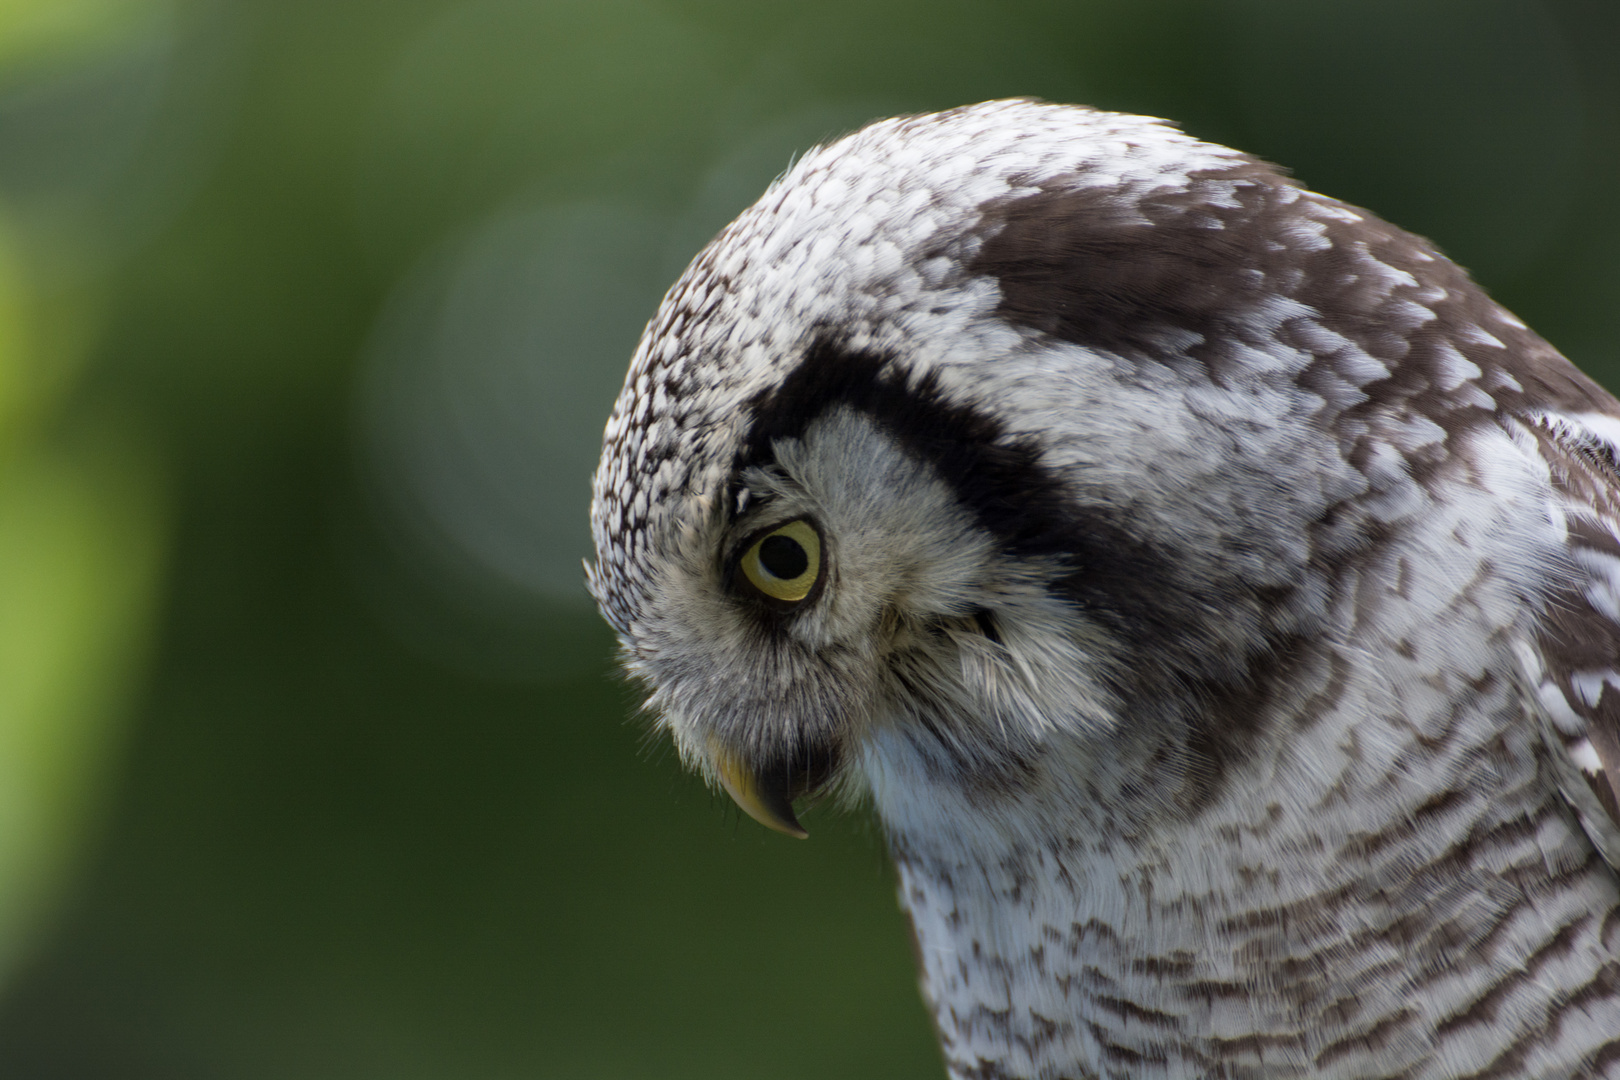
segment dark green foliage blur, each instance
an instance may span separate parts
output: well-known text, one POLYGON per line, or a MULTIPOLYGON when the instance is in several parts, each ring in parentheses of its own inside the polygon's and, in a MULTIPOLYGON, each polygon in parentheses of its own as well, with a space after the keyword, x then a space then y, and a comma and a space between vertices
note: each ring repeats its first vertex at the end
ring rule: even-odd
POLYGON ((878 833, 861 817, 812 809, 805 844, 768 834, 684 775, 612 672, 612 640, 578 585, 594 444, 643 321, 686 260, 805 146, 877 116, 1021 94, 1151 113, 1284 164, 1309 184, 1432 237, 1538 331, 1611 386, 1620 375, 1620 5, 1611 0, 804 0, 24 0, 0 6, 0 1076, 19 1079, 929 1077, 941 1074, 878 833))

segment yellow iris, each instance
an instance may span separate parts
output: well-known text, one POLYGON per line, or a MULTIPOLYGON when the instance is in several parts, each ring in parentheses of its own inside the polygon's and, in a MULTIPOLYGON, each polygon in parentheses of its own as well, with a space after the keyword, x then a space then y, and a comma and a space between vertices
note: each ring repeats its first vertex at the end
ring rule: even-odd
POLYGON ((763 535, 751 545, 742 557, 740 567, 747 581, 767 598, 786 603, 798 603, 808 597, 819 579, 821 567, 821 542, 818 532, 803 519, 787 523, 763 535))

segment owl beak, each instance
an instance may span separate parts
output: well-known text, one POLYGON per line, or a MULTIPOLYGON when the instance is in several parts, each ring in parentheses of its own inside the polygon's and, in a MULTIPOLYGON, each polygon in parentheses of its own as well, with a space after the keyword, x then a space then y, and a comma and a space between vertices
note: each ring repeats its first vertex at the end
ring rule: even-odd
POLYGON ((807 838, 808 834, 798 821, 793 810, 788 777, 783 773, 779 777, 762 775, 723 747, 715 746, 711 751, 714 765, 722 786, 742 810, 759 823, 773 830, 801 839, 807 838))

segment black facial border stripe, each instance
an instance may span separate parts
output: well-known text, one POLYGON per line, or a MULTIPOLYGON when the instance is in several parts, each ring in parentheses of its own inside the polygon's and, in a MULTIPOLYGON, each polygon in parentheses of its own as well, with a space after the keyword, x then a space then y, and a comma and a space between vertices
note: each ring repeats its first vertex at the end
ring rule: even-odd
POLYGON ((868 418, 908 453, 931 464, 962 505, 1008 554, 1020 558, 1051 558, 1064 568, 1052 587, 1054 593, 1081 606, 1133 644, 1175 632, 1178 618, 1165 608, 1162 583, 1171 580, 1165 557, 1099 511, 1080 507, 1066 484, 1042 463, 1038 447, 1029 440, 1009 437, 1000 421, 972 407, 947 400, 933 372, 909 380, 882 354, 851 348, 830 334, 814 340, 801 361, 775 388, 756 395, 744 407, 752 419, 733 468, 734 487, 746 468, 772 465, 778 440, 801 438, 811 423, 835 406, 845 406, 868 418))

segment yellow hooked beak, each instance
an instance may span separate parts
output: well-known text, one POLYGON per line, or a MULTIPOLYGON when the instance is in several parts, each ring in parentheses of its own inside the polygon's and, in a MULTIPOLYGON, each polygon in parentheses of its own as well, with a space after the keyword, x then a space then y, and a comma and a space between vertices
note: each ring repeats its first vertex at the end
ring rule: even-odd
POLYGON ((717 744, 711 744, 711 754, 714 766, 723 787, 741 809, 759 823, 773 830, 801 839, 809 835, 796 819, 785 777, 774 783, 771 778, 762 777, 730 752, 717 744))

